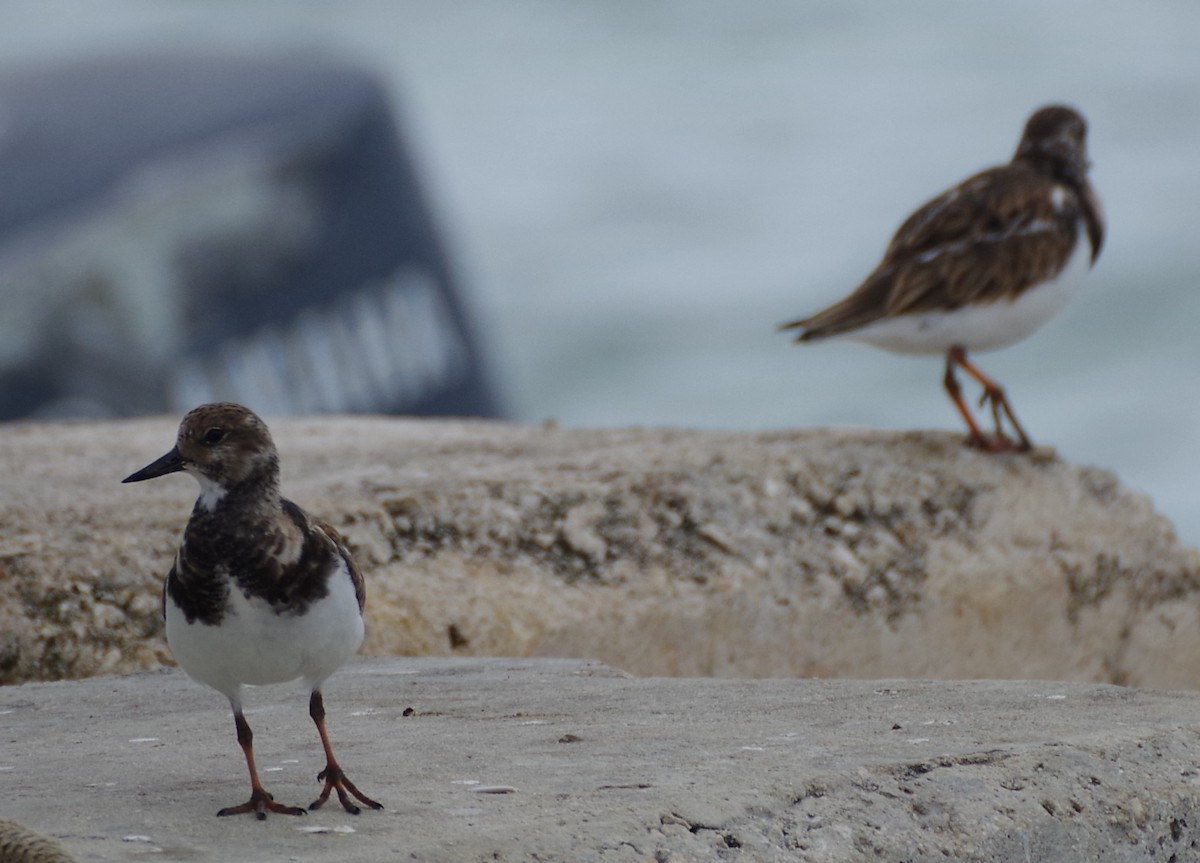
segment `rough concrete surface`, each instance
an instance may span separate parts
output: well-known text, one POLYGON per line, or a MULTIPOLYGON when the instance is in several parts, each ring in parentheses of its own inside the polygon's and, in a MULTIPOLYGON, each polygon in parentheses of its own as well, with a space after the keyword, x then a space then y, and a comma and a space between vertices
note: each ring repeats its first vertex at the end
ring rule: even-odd
MULTIPOLYGON (((284 492, 345 532, 367 576, 368 653, 592 657, 636 674, 672 675, 1067 679, 1169 687, 1200 687, 1199 553, 1182 546, 1146 497, 1128 491, 1107 471, 1071 465, 1046 449, 1026 455, 987 455, 965 447, 956 433, 833 430, 727 433, 658 429, 572 430, 486 422, 324 417, 270 421, 282 455, 284 492)), ((178 417, 113 422, 0 425, 0 682, 75 677, 153 667, 171 661, 162 639, 158 594, 196 493, 195 481, 181 475, 128 487, 118 481, 171 447, 178 417)))
MULTIPOLYGON (((579 660, 361 659, 334 676, 326 687, 330 726, 340 760, 353 780, 387 809, 351 817, 333 803, 304 817, 214 817, 218 808, 245 800, 249 785, 225 700, 174 670, 0 689, 0 815, 58 839, 79 860, 292 861, 821 861, 1183 861, 1200 859, 1200 695, 1077 683, 764 680, 633 678, 599 664, 579 660)), ((252 692, 248 714, 265 785, 281 802, 305 804, 315 797, 321 751, 300 691, 278 688, 252 692)))

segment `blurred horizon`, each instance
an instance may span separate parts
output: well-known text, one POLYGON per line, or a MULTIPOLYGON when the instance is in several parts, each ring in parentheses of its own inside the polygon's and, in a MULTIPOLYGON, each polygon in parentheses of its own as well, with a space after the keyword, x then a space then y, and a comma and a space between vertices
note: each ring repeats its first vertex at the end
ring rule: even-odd
POLYGON ((1131 4, 1018 1, 1004 4, 823 2, 680 0, 642 3, 466 2, 229 3, 128 0, 66 7, 16 0, 0 11, 0 72, 92 54, 177 49, 299 47, 375 71, 391 93, 474 322, 513 419, 532 423, 551 417, 568 426, 664 425, 735 429, 835 426, 961 429, 941 386, 941 359, 910 359, 850 343, 795 346, 774 327, 839 299, 873 268, 897 225, 913 208, 973 172, 1009 160, 1026 117, 1042 103, 1067 101, 1089 119, 1093 178, 1109 220, 1106 246, 1085 288, 1063 313, 1023 343, 975 359, 1004 386, 1034 443, 1054 445, 1065 459, 1113 469, 1125 485, 1148 494, 1190 545, 1200 544, 1199 462, 1191 456, 1200 404, 1190 393, 1190 370, 1200 366, 1194 321, 1200 313, 1194 233, 1200 204, 1200 51, 1200 5, 1178 0, 1131 4))

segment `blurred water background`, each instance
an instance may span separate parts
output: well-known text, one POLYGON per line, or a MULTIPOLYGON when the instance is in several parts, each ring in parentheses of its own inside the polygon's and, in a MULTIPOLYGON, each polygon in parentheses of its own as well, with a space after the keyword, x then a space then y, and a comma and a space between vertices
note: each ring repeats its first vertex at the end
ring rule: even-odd
POLYGON ((172 46, 302 47, 373 68, 390 86, 512 418, 530 422, 553 418, 568 426, 663 425, 735 429, 836 426, 960 428, 941 386, 941 360, 904 358, 852 343, 793 347, 773 327, 841 297, 873 267, 892 232, 912 207, 976 170, 1009 159, 1028 113, 1049 100, 1075 103, 1090 121, 1093 177, 1109 216, 1107 245, 1085 290, 1063 314, 1022 344, 976 359, 1004 385, 1034 441, 1054 444, 1065 458, 1114 469, 1125 483, 1150 495, 1188 543, 1199 544, 1200 339, 1200 49, 1200 5, 1192 0, 1125 2, 1007 0, 1003 3, 752 0, 741 4, 708 0, 502 0, 267 2, 113 0, 85 4, 9 0, 0 9, 0 68, 90 54, 172 46))

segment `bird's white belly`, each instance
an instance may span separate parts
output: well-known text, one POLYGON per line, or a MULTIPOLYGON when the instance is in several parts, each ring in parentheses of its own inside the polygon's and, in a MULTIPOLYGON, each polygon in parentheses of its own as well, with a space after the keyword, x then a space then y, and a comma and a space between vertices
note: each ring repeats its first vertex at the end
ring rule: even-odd
POLYGON ((1080 287, 1091 264, 1090 243, 1081 235, 1069 260, 1056 278, 1028 290, 1013 301, 1001 300, 981 306, 966 306, 950 312, 927 312, 887 318, 845 334, 844 338, 861 341, 898 353, 921 354, 942 353, 957 344, 970 351, 985 351, 1004 347, 1024 339, 1064 308, 1080 287))
POLYGON ((227 609, 219 625, 190 622, 168 598, 165 617, 167 641, 178 663, 190 676, 236 699, 240 686, 282 683, 301 678, 314 688, 351 657, 361 644, 364 628, 352 580, 343 566, 330 580, 328 595, 309 605, 305 615, 277 614, 264 600, 247 597, 231 583, 227 609))

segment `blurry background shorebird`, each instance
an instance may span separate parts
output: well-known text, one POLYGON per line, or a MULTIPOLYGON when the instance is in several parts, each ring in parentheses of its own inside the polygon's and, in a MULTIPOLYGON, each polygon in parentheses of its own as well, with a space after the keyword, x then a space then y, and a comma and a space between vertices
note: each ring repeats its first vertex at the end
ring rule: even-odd
POLYGON ((1075 109, 1060 105, 1042 107, 1029 118, 1012 162, 974 175, 920 207, 898 228, 877 268, 850 295, 815 315, 784 324, 782 330, 801 329, 796 341, 842 338, 863 341, 898 353, 946 355, 944 386, 967 426, 971 444, 990 451, 1029 450, 1031 443, 1000 387, 967 358, 967 352, 1001 348, 1025 338, 1066 306, 1099 254, 1105 237, 1101 207, 1087 176, 1086 121, 1075 109), (956 367, 964 370, 984 388, 979 405, 989 405, 995 432, 985 435, 968 407, 955 374, 956 367), (1014 436, 1004 431, 1006 421, 1014 436))

